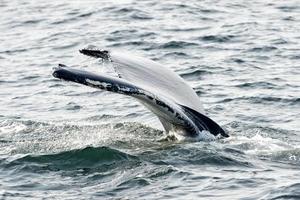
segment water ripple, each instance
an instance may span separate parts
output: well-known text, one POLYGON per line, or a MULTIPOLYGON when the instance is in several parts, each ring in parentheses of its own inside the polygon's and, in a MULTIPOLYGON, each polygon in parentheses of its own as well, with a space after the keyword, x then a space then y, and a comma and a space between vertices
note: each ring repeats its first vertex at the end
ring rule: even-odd
POLYGON ((162 1, 53 1, 49 2, 24 0, 0 1, 1 18, 0 23, 1 60, 0 75, 0 177, 1 183, 0 198, 65 199, 277 199, 299 199, 299 147, 300 143, 299 136, 299 57, 299 2, 293 0, 284 2, 276 1, 258 1, 254 3, 237 1, 200 1, 178 2, 170 0, 162 1), (62 62, 74 67, 101 73, 107 73, 109 66, 96 59, 88 58, 78 53, 78 49, 84 48, 90 44, 105 49, 124 50, 150 58, 174 70, 196 90, 207 114, 227 129, 231 137, 213 142, 186 142, 166 141, 160 122, 153 114, 131 98, 58 81, 51 77, 51 68, 62 62))

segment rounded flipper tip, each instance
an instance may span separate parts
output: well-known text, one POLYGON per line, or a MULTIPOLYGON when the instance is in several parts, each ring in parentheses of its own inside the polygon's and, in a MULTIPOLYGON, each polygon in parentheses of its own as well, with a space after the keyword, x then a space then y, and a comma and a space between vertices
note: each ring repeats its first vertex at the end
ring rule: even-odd
POLYGON ((54 67, 53 69, 52 76, 56 78, 60 78, 59 77, 58 73, 59 67, 54 67))
POLYGON ((56 78, 60 78, 59 71, 63 68, 68 67, 66 65, 62 64, 58 64, 58 66, 57 67, 53 67, 53 69, 52 76, 56 78))

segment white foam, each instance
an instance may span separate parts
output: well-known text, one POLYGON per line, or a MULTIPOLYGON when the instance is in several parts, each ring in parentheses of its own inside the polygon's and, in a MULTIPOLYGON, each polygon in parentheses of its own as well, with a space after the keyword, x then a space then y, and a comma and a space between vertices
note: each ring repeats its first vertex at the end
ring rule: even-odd
POLYGON ((178 141, 190 141, 194 142, 203 141, 215 141, 216 139, 216 137, 208 131, 204 130, 199 133, 197 137, 189 137, 185 136, 186 134, 187 133, 182 133, 179 131, 170 131, 169 134, 171 136, 175 136, 178 141))
POLYGON ((17 133, 21 131, 26 129, 26 125, 22 124, 23 123, 7 122, 5 125, 5 121, 2 125, 1 123, 0 131, 0 135, 10 134, 13 133, 17 133))
POLYGON ((295 147, 287 142, 283 141, 282 140, 269 137, 263 136, 259 133, 256 133, 253 137, 239 136, 233 137, 229 137, 227 141, 232 145, 235 145, 244 146, 245 149, 242 149, 245 153, 255 155, 259 154, 263 155, 267 155, 287 150, 291 150, 295 148, 295 147))

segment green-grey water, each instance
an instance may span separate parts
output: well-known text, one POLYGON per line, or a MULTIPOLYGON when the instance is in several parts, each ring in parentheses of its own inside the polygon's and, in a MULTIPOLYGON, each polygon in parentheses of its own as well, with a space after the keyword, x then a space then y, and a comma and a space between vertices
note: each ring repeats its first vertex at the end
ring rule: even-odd
POLYGON ((300 5, 297 0, 287 1, 199 1, 193 0, 188 2, 147 0, 143 1, 35 1, 0 1, 0 158, 0 199, 245 199, 300 199, 300 99, 300 36, 300 5), (153 114, 131 98, 61 81, 51 77, 52 68, 61 63, 99 73, 114 73, 110 66, 79 54, 78 50, 92 44, 107 49, 125 50, 154 60, 172 69, 187 81, 196 91, 208 114, 227 130, 231 137, 210 142, 161 141, 164 136, 162 126, 153 114))

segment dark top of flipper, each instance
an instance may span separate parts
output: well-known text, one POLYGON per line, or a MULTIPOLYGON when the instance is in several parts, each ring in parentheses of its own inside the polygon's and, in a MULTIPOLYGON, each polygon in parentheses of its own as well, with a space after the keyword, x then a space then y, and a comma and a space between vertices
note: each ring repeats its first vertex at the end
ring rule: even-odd
POLYGON ((140 88, 130 83, 125 80, 109 76, 102 75, 98 75, 88 72, 81 70, 74 69, 61 64, 60 63, 59 67, 55 68, 53 72, 53 76, 57 78, 62 79, 66 81, 70 81, 78 83, 108 91, 124 94, 134 94, 139 93, 140 88))
POLYGON ((181 105, 184 110, 190 117, 194 119, 195 123, 200 130, 207 130, 212 134, 216 136, 219 134, 220 134, 224 137, 229 137, 229 136, 218 124, 208 117, 190 108, 181 105))

